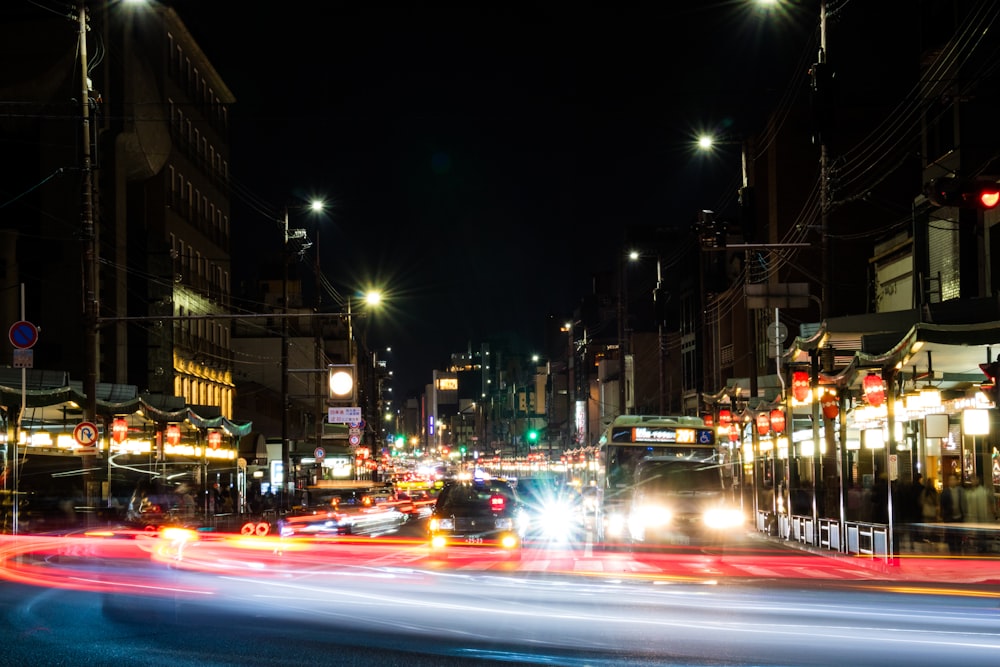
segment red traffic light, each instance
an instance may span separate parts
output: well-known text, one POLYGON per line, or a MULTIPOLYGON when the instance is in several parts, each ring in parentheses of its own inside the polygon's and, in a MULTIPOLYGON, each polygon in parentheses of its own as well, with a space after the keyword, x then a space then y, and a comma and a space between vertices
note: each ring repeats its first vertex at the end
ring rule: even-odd
POLYGON ((1000 201, 1000 186, 995 183, 985 183, 978 189, 977 193, 979 208, 987 209, 991 209, 997 206, 1000 201))
POLYGON ((945 176, 934 179, 925 186, 925 195, 934 205, 943 207, 947 206, 972 209, 989 210, 997 207, 1000 203, 1000 184, 993 180, 985 178, 971 179, 963 179, 952 176, 945 176))

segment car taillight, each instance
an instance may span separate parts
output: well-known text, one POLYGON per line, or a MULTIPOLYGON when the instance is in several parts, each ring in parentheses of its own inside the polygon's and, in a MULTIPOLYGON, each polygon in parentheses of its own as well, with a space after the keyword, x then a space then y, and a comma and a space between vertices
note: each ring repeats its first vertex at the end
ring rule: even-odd
POLYGON ((506 505, 506 498, 501 494, 493 494, 490 498, 490 507, 493 512, 499 512, 504 510, 506 505))

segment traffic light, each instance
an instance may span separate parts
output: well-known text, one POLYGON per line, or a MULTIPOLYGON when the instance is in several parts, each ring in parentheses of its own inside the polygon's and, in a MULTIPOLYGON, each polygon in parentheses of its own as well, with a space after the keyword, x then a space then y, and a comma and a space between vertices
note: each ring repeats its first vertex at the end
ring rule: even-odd
POLYGON ((971 209, 988 210, 995 208, 1000 204, 1000 184, 993 180, 982 178, 964 179, 953 176, 942 176, 934 179, 925 186, 925 195, 934 205, 943 207, 948 206, 971 209))
POLYGON ((980 389, 995 405, 1000 406, 1000 385, 998 385, 998 375, 1000 375, 1000 359, 990 363, 978 364, 987 379, 980 384, 980 389))
POLYGON ((539 432, 535 429, 531 429, 527 431, 526 438, 529 444, 534 444, 538 442, 539 432))
POLYGON ((343 364, 341 365, 332 365, 328 366, 328 383, 329 393, 328 398, 332 400, 355 402, 356 393, 356 367, 351 364, 343 364))

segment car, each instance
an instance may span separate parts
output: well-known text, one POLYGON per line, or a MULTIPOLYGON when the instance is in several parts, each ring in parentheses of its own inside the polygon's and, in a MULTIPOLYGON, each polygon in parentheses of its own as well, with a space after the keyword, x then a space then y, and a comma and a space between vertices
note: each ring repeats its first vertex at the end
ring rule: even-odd
POLYGON ((420 519, 429 517, 432 513, 437 499, 426 490, 410 490, 408 491, 398 491, 395 495, 394 500, 389 502, 394 502, 397 509, 412 518, 416 518, 420 519))
POLYGON ((482 474, 469 478, 457 478, 446 481, 439 494, 428 524, 432 551, 436 556, 447 557, 450 548, 465 547, 499 550, 512 559, 519 559, 522 542, 523 516, 516 492, 510 483, 501 478, 493 478, 482 474))
POLYGON ((393 500, 391 489, 383 486, 368 486, 346 485, 342 488, 328 487, 311 491, 310 497, 314 502, 286 515, 279 520, 278 531, 282 537, 303 536, 366 535, 382 534, 394 532, 408 519, 408 515, 400 511, 393 500))

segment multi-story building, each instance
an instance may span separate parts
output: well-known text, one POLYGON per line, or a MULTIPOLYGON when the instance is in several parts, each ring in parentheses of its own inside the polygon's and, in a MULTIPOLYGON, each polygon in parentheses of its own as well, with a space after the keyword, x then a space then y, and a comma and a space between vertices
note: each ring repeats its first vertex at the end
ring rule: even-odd
POLYGON ((235 98, 172 8, 108 3, 90 12, 81 4, 74 15, 56 15, 30 4, 2 8, 4 119, 0 132, 4 152, 3 181, 13 203, 2 211, 4 284, 23 284, 24 304, 13 289, 0 292, 1 312, 11 320, 27 318, 44 332, 34 353, 34 368, 60 369, 86 394, 90 378, 96 378, 96 395, 85 398, 84 405, 100 400, 99 414, 82 414, 76 401, 58 406, 64 425, 86 417, 100 422, 106 443, 110 419, 122 411, 133 434, 161 442, 167 422, 179 422, 184 443, 203 443, 209 429, 227 420, 232 438, 243 434, 235 423, 230 307, 231 286, 228 111, 235 98), (146 402, 145 416, 131 413, 137 395, 146 402))

